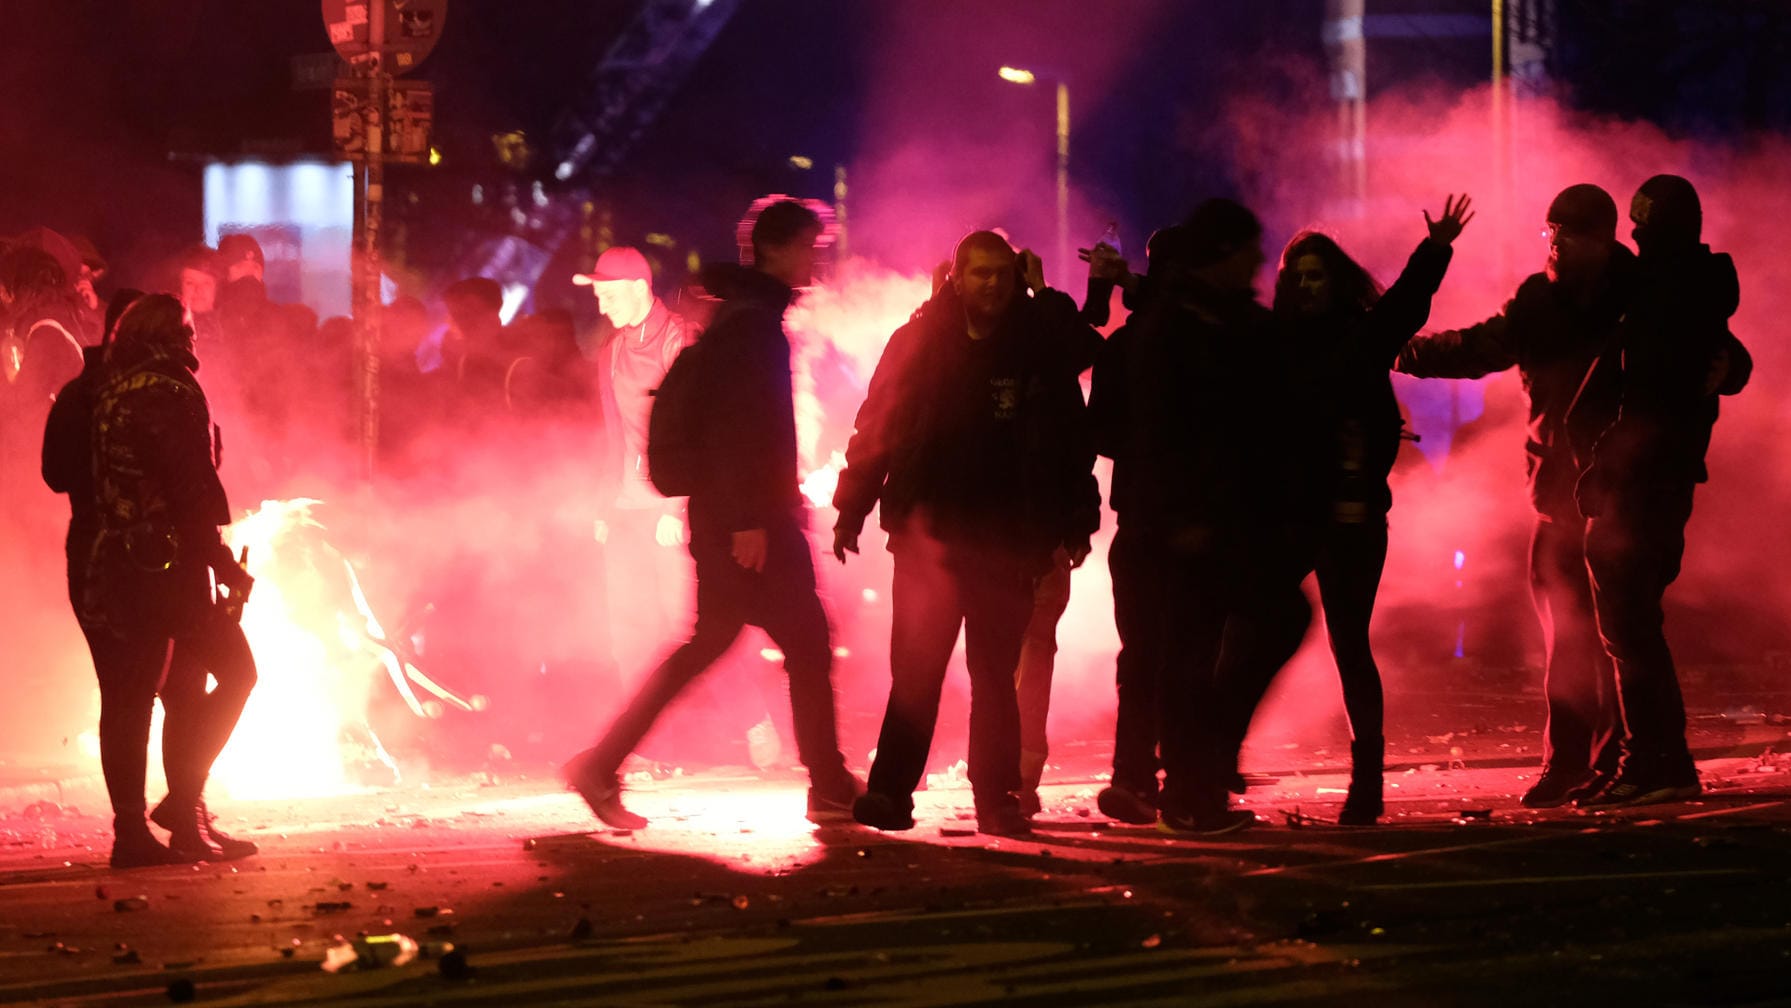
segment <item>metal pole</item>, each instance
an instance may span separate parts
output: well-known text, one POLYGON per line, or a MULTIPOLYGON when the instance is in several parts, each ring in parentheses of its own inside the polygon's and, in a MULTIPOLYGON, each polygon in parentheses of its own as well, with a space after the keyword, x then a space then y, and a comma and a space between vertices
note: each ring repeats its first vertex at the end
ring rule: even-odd
MULTIPOLYGON (((1495 206, 1498 219, 1512 220, 1512 203, 1510 131, 1505 65, 1506 33, 1504 0, 1492 0, 1492 51, 1491 94, 1496 182, 1497 188, 1495 206)), ((1512 283, 1512 252, 1509 241, 1500 237, 1497 262, 1502 288, 1509 288, 1512 283)))
POLYGON ((360 251, 361 299, 359 362, 361 470, 363 479, 370 483, 375 476, 379 435, 378 382, 381 317, 384 313, 381 292, 382 268, 379 255, 383 197, 383 144, 389 76, 382 64, 386 0, 374 0, 370 3, 369 44, 374 55, 369 83, 369 112, 367 125, 366 162, 360 251))
POLYGON ((1069 203, 1070 111, 1068 84, 1059 81, 1056 90, 1056 232, 1057 244, 1054 267, 1060 277, 1066 278, 1074 273, 1070 270, 1069 203))

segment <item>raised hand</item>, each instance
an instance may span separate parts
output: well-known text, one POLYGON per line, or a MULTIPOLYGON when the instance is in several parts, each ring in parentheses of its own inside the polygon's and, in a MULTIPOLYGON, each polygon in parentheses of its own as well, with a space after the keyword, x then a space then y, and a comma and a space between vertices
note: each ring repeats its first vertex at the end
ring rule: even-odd
POLYGON ((1429 239, 1439 245, 1448 246, 1457 238, 1474 215, 1469 209, 1471 202, 1469 195, 1463 194, 1458 197, 1451 195, 1446 197, 1444 210, 1440 218, 1433 221, 1427 210, 1423 211, 1425 220, 1429 231, 1429 239))

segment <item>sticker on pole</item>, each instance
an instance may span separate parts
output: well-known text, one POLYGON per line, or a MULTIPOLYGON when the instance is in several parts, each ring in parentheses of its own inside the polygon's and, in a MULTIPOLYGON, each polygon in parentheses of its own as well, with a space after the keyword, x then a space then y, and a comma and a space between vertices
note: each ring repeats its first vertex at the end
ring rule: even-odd
POLYGON ((401 75, 416 69, 435 47, 443 30, 447 0, 322 0, 322 16, 330 42, 345 61, 362 66, 376 58, 386 72, 401 75), (371 40, 373 16, 372 2, 384 5, 381 39, 371 40))
POLYGON ((433 89, 427 81, 394 81, 387 85, 383 116, 372 106, 368 81, 358 78, 343 78, 334 83, 332 99, 332 137, 336 156, 348 160, 362 160, 369 156, 368 139, 376 128, 381 139, 380 155, 387 163, 402 164, 427 163, 433 115, 433 89))

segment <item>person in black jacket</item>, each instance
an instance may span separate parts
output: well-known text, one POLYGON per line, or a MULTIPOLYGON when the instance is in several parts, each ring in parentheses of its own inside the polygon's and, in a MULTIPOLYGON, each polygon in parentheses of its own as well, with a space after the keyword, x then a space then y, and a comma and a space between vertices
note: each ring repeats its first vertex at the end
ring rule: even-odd
POLYGON ((1659 175, 1648 180, 1633 197, 1630 212, 1638 254, 1638 279, 1615 342, 1602 350, 1573 409, 1582 429, 1598 433, 1575 444, 1583 469, 1577 497, 1587 519, 1586 554, 1599 633, 1613 663, 1621 729, 1619 770, 1603 789, 1579 802, 1586 807, 1630 806, 1692 799, 1702 792, 1686 739, 1684 706, 1672 657, 1663 629, 1662 597, 1680 571, 1695 486, 1708 480, 1704 459, 1718 412, 1717 395, 1737 393, 1746 383, 1752 360, 1727 328, 1740 300, 1734 261, 1701 243, 1701 207, 1695 188, 1681 176, 1659 175))
POLYGON ((1382 685, 1368 637, 1374 604, 1386 558, 1391 494, 1387 481, 1400 443, 1403 423, 1388 375, 1396 354, 1427 321, 1432 300, 1450 261, 1453 242, 1469 218, 1469 198, 1449 196, 1439 221, 1424 215, 1430 234, 1414 251, 1399 278, 1386 291, 1329 236, 1311 230, 1295 236, 1282 253, 1273 306, 1291 342, 1329 377, 1322 390, 1327 434, 1333 447, 1327 482, 1331 509, 1317 556, 1316 573, 1327 633, 1338 670, 1351 731, 1351 781, 1339 821, 1347 825, 1371 825, 1381 815, 1384 747, 1382 685))
POLYGON ((1526 450, 1530 493, 1536 515, 1529 561, 1530 590, 1545 637, 1544 687, 1547 715, 1541 772, 1520 799, 1527 808, 1549 808, 1566 804, 1615 771, 1617 717, 1608 662, 1598 641, 1585 562, 1585 522, 1572 493, 1579 474, 1571 448, 1568 412, 1591 363, 1614 334, 1634 284, 1635 258, 1615 237, 1616 207, 1608 193, 1593 184, 1576 184, 1561 191, 1548 206, 1544 233, 1549 243, 1545 270, 1526 278, 1501 313, 1468 328, 1416 337, 1400 352, 1395 370, 1421 377, 1475 378, 1516 366, 1529 400, 1526 450))
POLYGON ((101 688, 101 758, 115 817, 114 868, 252 855, 255 845, 221 834, 203 804, 203 790, 212 762, 230 736, 256 678, 253 657, 237 621, 252 580, 223 543, 218 529, 229 522, 229 506, 217 474, 214 434, 192 351, 193 334, 181 302, 169 295, 150 295, 125 308, 98 372, 86 370, 64 394, 72 405, 53 414, 46 427, 44 471, 53 489, 92 495, 91 511, 71 501, 75 522, 94 521, 81 572, 70 577, 78 619, 90 646, 101 688), (145 759, 151 707, 159 691, 166 707, 165 746, 169 793, 149 817, 171 833, 167 848, 153 837, 144 820, 145 759), (91 464, 90 486, 78 475, 84 461, 91 464), (207 672, 219 685, 206 693, 207 672), (84 424, 80 404, 92 403, 84 424))
POLYGON ((565 767, 567 778, 600 820, 617 829, 642 829, 648 821, 623 807, 618 769, 662 712, 690 682, 723 655, 746 624, 761 626, 785 656, 798 753, 809 773, 808 814, 814 820, 843 817, 860 791, 838 748, 828 620, 818 597, 799 486, 789 342, 781 321, 796 289, 810 284, 822 225, 812 210, 792 200, 765 207, 751 227, 753 269, 721 264, 704 271, 705 287, 725 303, 699 343, 705 406, 705 446, 699 480, 688 501, 690 548, 697 574, 697 609, 694 634, 656 669, 596 746, 575 756, 565 767))
POLYGON ((877 366, 857 419, 836 493, 835 556, 856 552, 864 520, 878 502, 894 560, 891 692, 866 793, 854 806, 858 822, 888 831, 912 828, 912 795, 924 772, 948 660, 963 629, 972 691, 969 767, 979 830, 999 835, 1020 835, 1031 829, 1018 804, 1020 761, 1019 719, 1014 678, 1039 581, 1055 563, 1080 565, 1099 522, 1099 496, 1092 473, 1093 451, 1077 376, 1093 337, 1069 295, 1045 288, 1038 257, 1016 252, 994 232, 977 231, 958 242, 949 282, 894 333, 877 366), (1023 281, 1034 296, 1018 293, 1023 281))

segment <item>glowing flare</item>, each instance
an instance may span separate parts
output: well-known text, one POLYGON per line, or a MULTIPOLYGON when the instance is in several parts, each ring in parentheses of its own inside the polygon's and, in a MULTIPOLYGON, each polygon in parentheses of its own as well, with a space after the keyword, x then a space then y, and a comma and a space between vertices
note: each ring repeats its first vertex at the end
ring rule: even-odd
POLYGON ((1001 79, 1013 83, 1024 85, 1030 85, 1036 82, 1036 75, 1031 71, 1021 68, 1005 66, 999 67, 998 74, 1001 79))

